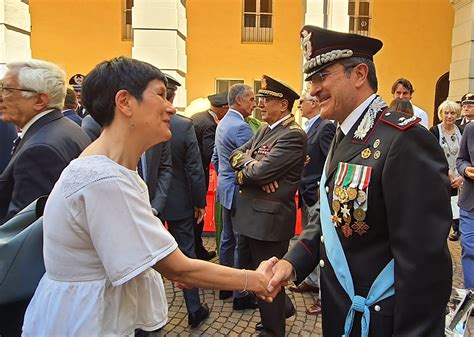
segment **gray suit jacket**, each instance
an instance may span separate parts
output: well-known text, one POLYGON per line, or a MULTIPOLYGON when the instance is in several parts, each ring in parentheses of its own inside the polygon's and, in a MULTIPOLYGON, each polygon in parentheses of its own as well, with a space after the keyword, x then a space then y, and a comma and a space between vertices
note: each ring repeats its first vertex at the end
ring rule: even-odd
POLYGON ((467 211, 472 212, 474 211, 474 180, 466 176, 464 172, 466 168, 474 166, 474 123, 468 123, 465 127, 460 146, 460 149, 456 164, 459 173, 463 175, 465 179, 459 195, 458 203, 459 207, 460 207, 467 211))
POLYGON ((296 219, 295 194, 299 184, 306 154, 307 141, 306 134, 294 120, 294 116, 280 124, 272 130, 268 126, 260 128, 254 136, 245 144, 233 152, 230 158, 231 165, 236 171, 236 181, 240 188, 236 203, 236 211, 233 217, 235 228, 238 233, 258 240, 269 241, 281 241, 288 240, 294 236, 296 219), (279 188, 273 193, 265 193, 260 187, 276 180, 279 188))

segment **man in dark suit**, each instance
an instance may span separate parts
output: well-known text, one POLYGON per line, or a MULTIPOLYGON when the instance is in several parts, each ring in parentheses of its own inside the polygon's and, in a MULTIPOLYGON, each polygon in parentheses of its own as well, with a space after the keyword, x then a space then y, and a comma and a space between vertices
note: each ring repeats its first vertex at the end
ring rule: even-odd
MULTIPOLYGON (((200 112, 195 114, 191 117, 194 127, 199 148, 200 151, 206 186, 206 193, 209 186, 209 168, 214 148, 214 139, 218 122, 222 119, 229 109, 227 99, 227 92, 217 94, 208 96, 211 106, 209 110, 200 112)), ((194 225, 195 248, 197 258, 205 260, 210 260, 216 256, 216 252, 207 252, 203 245, 202 235, 204 224, 204 220, 194 225)))
MULTIPOLYGON (((14 149, 13 155, 8 165, 0 176, 0 223, 4 223, 37 198, 50 193, 61 173, 71 160, 78 156, 89 143, 89 139, 79 126, 64 117, 61 111, 66 91, 64 71, 51 63, 37 60, 7 64, 8 69, 4 77, 0 92, 0 116, 4 122, 12 123, 23 130, 21 139, 14 149)), ((14 303, 0 306, 0 334, 5 336, 14 335, 20 335, 24 312, 30 299, 14 303)))
POLYGON ((323 335, 328 336, 444 336, 445 308, 451 292, 452 266, 447 240, 452 220, 450 201, 450 183, 447 176, 448 166, 441 148, 427 129, 419 125, 420 118, 388 109, 385 103, 376 93, 378 84, 372 56, 382 48, 382 41, 364 36, 335 32, 312 26, 302 28, 301 37, 305 59, 304 70, 307 81, 311 81, 311 95, 319 99, 321 118, 336 120, 339 124, 320 183, 320 222, 323 233, 313 226, 304 230, 297 244, 274 266, 270 289, 278 290, 278 282, 295 277, 298 284, 315 268, 318 261, 321 268, 322 315, 323 335))
POLYGON ((466 124, 460 145, 460 149, 456 164, 458 171, 465 179, 460 193, 458 202, 460 209, 460 220, 461 242, 463 250, 462 261, 464 280, 464 285, 465 289, 474 288, 474 242, 473 238, 474 228, 474 122, 466 124))
MULTIPOLYGON (((317 219, 319 215, 319 204, 318 189, 325 161, 336 129, 334 123, 328 120, 323 120, 319 114, 319 105, 316 99, 305 91, 301 96, 299 102, 299 108, 301 115, 307 119, 304 130, 307 134, 308 142, 308 151, 309 161, 304 168, 298 192, 299 198, 299 205, 302 211, 302 219, 303 229, 307 227, 309 223, 317 225, 317 219)), ((310 291, 319 293, 319 266, 303 282, 296 287, 290 287, 289 290, 301 293, 310 291)), ((317 300, 306 309, 307 314, 316 315, 321 313, 320 300, 317 300)))
MULTIPOLYGON (((236 172, 236 182, 240 187, 236 202, 236 210, 232 217, 232 221, 239 236, 239 248, 248 247, 250 261, 243 261, 247 255, 241 257, 241 264, 256 268, 260 262, 274 256, 281 258, 287 252, 290 238, 294 237, 296 218, 295 194, 299 184, 306 154, 306 134, 296 122, 291 112, 295 100, 300 96, 286 85, 264 74, 261 89, 257 92, 263 120, 269 124, 259 129, 251 139, 232 153, 229 161, 236 172)), ((287 298, 283 288, 271 303, 258 300, 262 324, 261 336, 285 336, 285 303, 287 298)))
POLYGON ((67 88, 66 96, 65 99, 64 103, 63 112, 64 116, 68 118, 80 126, 81 126, 82 122, 82 118, 79 116, 75 110, 77 108, 78 104, 76 96, 73 90, 69 88, 67 88))
MULTIPOLYGON (((0 117, 0 175, 7 165, 10 160, 14 141, 17 137, 17 133, 15 125, 10 123, 5 123, 0 117)), ((1 100, 1 94, 0 97, 1 100)))
MULTIPOLYGON (((176 240, 181 251, 190 258, 195 258, 194 237, 193 225, 196 220, 200 221, 204 218, 206 203, 206 191, 204 173, 196 137, 192 122, 189 118, 179 115, 173 115, 170 120, 170 129, 172 133, 171 143, 172 165, 172 187, 168 192, 166 203, 161 216, 167 223, 170 232, 176 240)), ((191 327, 196 327, 209 316, 209 309, 206 303, 200 304, 199 288, 183 289, 184 297, 188 313, 188 322, 191 327)))

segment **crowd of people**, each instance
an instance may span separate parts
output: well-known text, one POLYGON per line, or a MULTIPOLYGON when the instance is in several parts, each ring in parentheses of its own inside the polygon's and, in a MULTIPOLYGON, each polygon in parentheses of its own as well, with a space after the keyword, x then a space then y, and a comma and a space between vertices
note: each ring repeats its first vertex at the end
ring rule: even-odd
POLYGON ((145 62, 123 57, 102 62, 86 75, 76 74, 67 83, 64 71, 50 62, 38 60, 9 63, 0 88, 0 228, 14 220, 19 212, 40 196, 48 195, 43 217, 45 273, 33 295, 11 303, 0 303, 0 336, 159 336, 167 320, 167 305, 162 276, 182 287, 190 327, 196 327, 209 317, 210 307, 200 299, 199 288, 218 289, 221 301, 232 298, 233 310, 259 309, 261 320, 255 327, 260 336, 285 336, 285 320, 295 314, 295 308, 284 287, 293 280, 290 291, 315 293, 315 302, 306 309, 307 315, 322 315, 324 336, 444 336, 445 310, 451 292, 452 266, 446 239, 461 240, 465 288, 474 288, 474 125, 474 94, 465 94, 460 103, 446 100, 438 107, 439 124, 428 129, 428 114, 411 102, 414 90, 409 80, 400 77, 392 86, 393 102, 388 106, 377 93, 378 83, 373 57, 382 47, 382 41, 364 36, 335 32, 310 25, 300 31, 304 59, 303 72, 309 87, 300 94, 280 80, 264 74, 258 93, 246 84, 234 84, 228 92, 209 95, 210 109, 188 117, 177 114, 172 102, 182 83, 145 62), (210 262, 217 254, 204 248, 202 237, 211 164, 217 173, 217 200, 222 210, 223 226, 218 249, 219 263, 210 262), (296 210, 301 207, 303 231, 291 249, 289 243, 295 234, 296 210), (296 104, 306 122, 300 126, 291 112, 296 104), (263 122, 251 117, 257 107, 263 122))

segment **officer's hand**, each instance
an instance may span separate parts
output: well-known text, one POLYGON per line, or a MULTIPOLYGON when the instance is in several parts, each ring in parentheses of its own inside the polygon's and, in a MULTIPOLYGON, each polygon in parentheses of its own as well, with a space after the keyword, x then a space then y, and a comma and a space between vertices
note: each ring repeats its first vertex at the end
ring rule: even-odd
POLYGON ((459 188, 462 184, 464 180, 461 176, 456 176, 458 177, 453 178, 451 182, 451 187, 454 188, 459 188))
POLYGON ((259 266, 256 270, 261 276, 263 282, 259 282, 259 286, 254 291, 257 297, 268 302, 272 302, 275 296, 271 297, 268 288, 269 282, 273 275, 273 266, 278 262, 278 258, 273 257, 268 260, 261 262, 259 266))
POLYGON ((267 193, 271 193, 275 192, 278 188, 278 184, 276 180, 266 185, 261 186, 262 190, 267 193))
POLYGON ((465 169, 465 173, 469 178, 474 180, 474 167, 468 167, 465 169))
POLYGON ((194 212, 194 216, 197 220, 196 219, 197 223, 199 223, 203 220, 206 213, 205 208, 199 208, 195 207, 194 212))
POLYGON ((268 290, 273 298, 279 292, 282 287, 286 285, 293 275, 293 266, 288 261, 284 260, 279 260, 273 267, 273 276, 269 283, 268 290))

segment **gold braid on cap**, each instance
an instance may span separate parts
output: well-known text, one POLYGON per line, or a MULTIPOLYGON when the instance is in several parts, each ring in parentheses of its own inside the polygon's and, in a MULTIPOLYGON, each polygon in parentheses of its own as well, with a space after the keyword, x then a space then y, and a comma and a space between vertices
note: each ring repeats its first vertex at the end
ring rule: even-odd
POLYGON ((284 97, 282 93, 278 93, 273 91, 264 89, 260 89, 258 92, 258 94, 264 94, 280 98, 284 97))
POLYGON ((304 68, 303 68, 305 73, 309 73, 311 69, 317 66, 320 66, 338 59, 351 57, 353 55, 353 51, 349 49, 346 49, 342 50, 333 50, 329 52, 323 54, 317 55, 304 64, 304 68))

